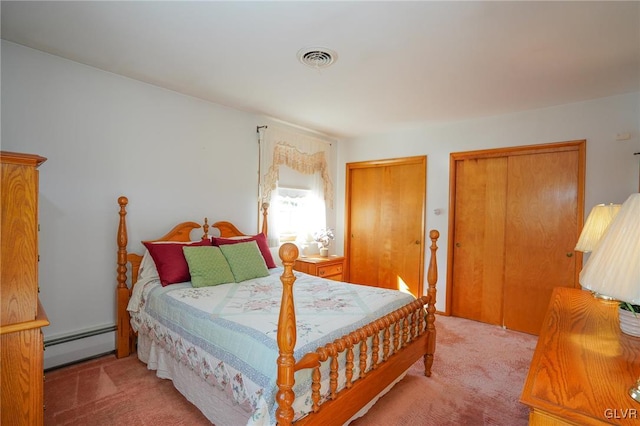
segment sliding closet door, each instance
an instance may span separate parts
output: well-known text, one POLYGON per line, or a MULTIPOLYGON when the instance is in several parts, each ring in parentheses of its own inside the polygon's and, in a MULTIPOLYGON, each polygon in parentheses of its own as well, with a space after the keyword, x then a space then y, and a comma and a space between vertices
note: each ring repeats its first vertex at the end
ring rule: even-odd
POLYGON ((507 177, 508 157, 498 158, 472 158, 456 162, 455 225, 455 236, 451 311, 452 315, 488 323, 501 325, 503 316, 502 306, 504 275, 504 227, 506 211, 507 177))
POLYGON ((347 261, 347 274, 349 282, 379 287, 406 290, 417 296, 422 295, 424 267, 424 214, 426 191, 426 156, 355 163, 347 163, 347 214, 345 246, 347 261))
POLYGON ((417 297, 423 295, 424 253, 424 228, 426 185, 426 157, 419 157, 400 164, 384 168, 386 194, 383 201, 381 224, 387 230, 383 245, 384 249, 381 259, 381 265, 379 279, 380 286, 407 291, 417 297))
POLYGON ((380 262, 381 240, 385 236, 380 232, 382 195, 381 191, 383 176, 382 169, 375 167, 358 167, 351 170, 350 176, 348 201, 349 205, 348 233, 345 238, 347 247, 345 251, 347 259, 347 280, 352 283, 366 284, 377 286, 378 280, 378 270, 380 262))
POLYGON ((577 240, 582 208, 578 195, 579 181, 579 151, 572 151, 509 156, 507 203, 505 275, 504 300, 504 327, 534 334, 538 334, 554 287, 577 287, 576 276, 576 259, 574 249, 577 240))
POLYGON ((575 255, 574 249, 582 224, 585 154, 585 141, 452 154, 451 204, 452 214, 450 230, 449 253, 448 307, 452 315, 505 326, 510 329, 538 334, 554 287, 577 287, 580 257, 575 255))

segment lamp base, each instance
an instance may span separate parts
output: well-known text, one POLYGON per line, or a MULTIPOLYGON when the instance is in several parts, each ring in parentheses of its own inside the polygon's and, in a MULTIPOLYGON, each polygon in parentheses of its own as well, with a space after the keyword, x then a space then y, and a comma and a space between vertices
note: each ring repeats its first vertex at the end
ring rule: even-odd
POLYGON ((626 334, 636 337, 640 337, 640 313, 634 313, 618 307, 619 317, 619 322, 621 331, 626 334))
POLYGON ((612 297, 606 295, 593 291, 592 290, 592 294, 594 298, 606 301, 616 301, 616 299, 612 297))
POLYGON ((629 394, 635 401, 640 402, 640 380, 638 380, 635 385, 630 388, 629 390, 629 394))

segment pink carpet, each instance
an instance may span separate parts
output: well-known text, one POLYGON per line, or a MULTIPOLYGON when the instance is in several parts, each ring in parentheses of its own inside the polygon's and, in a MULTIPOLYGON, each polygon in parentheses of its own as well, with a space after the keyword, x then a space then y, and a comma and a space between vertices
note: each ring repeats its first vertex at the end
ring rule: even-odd
MULTIPOLYGON (((351 426, 466 425, 497 425, 514 426, 527 424, 529 410, 518 401, 536 342, 536 336, 505 330, 498 327, 458 318, 437 316, 438 335, 436 355, 431 379, 422 375, 422 361, 416 363, 405 378, 399 383, 363 417, 353 422, 351 426)), ((190 425, 210 425, 203 415, 174 389, 170 381, 160 379, 134 356, 118 360, 112 355, 76 365, 48 372, 45 383, 45 425, 151 425, 155 426, 190 425)))
POLYGON ((528 424, 528 408, 520 403, 519 399, 537 340, 537 336, 506 330, 499 327, 459 318, 438 316, 436 322, 438 332, 436 353, 431 378, 423 377, 421 363, 414 364, 408 375, 375 405, 364 417, 353 422, 351 426, 416 425, 494 425, 515 426, 528 424))

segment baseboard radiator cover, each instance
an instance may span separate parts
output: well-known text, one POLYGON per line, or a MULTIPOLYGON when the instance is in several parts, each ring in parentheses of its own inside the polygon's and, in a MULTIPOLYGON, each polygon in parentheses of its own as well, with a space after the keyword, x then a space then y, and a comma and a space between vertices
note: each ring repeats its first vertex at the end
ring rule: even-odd
POLYGON ((58 368, 106 354, 111 353, 115 351, 116 332, 116 325, 106 326, 85 330, 62 336, 45 339, 44 344, 45 348, 44 357, 44 369, 47 370, 58 368))

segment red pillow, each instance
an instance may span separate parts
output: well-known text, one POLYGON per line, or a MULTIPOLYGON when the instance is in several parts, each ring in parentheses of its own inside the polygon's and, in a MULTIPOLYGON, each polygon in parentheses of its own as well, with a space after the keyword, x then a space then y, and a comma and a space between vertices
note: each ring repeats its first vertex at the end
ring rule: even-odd
POLYGON ((256 241, 256 242, 265 261, 267 268, 275 268, 276 266, 270 251, 266 237, 264 233, 260 233, 251 237, 237 239, 233 239, 214 237, 212 239, 212 245, 217 246, 252 241, 256 241))
POLYGON ((204 246, 211 245, 210 241, 208 239, 195 242, 143 242, 150 254, 156 265, 162 286, 166 286, 172 284, 190 281, 191 279, 187 262, 182 249, 185 245, 198 246, 204 246))

